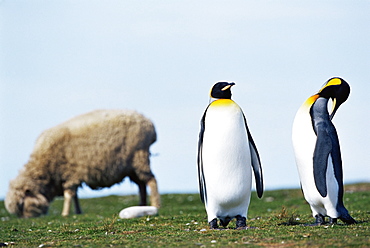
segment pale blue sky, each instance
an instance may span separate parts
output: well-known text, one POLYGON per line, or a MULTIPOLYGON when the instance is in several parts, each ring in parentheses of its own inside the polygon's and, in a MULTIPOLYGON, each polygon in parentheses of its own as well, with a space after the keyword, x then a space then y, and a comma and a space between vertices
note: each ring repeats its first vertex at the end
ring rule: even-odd
MULTIPOLYGON (((300 187, 291 142, 291 127, 295 113, 306 98, 318 91, 326 80, 334 76, 341 76, 352 86, 350 98, 338 111, 334 119, 341 140, 345 182, 370 181, 370 113, 369 109, 370 77, 370 1, 252 1, 248 0, 232 1, 69 1, 1 0, 0 7, 0 199, 5 196, 9 183, 28 160, 35 141, 41 132, 74 116, 97 109, 114 108, 134 109, 149 117, 156 125, 159 140, 152 147, 152 170, 158 178, 160 192, 198 192, 196 169, 196 152, 200 118, 209 101, 209 90, 215 82, 221 80, 234 81, 233 98, 243 109, 262 159, 266 189, 300 187)), ((100 192, 83 190, 82 196, 135 193, 138 189, 126 179, 124 184, 100 192)))

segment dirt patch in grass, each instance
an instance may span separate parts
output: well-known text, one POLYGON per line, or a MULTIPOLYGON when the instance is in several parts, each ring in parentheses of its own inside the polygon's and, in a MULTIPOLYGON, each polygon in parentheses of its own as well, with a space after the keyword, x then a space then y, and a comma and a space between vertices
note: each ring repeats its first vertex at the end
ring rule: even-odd
POLYGON ((363 192, 370 191, 370 183, 358 183, 360 184, 345 185, 344 188, 346 192, 363 192))

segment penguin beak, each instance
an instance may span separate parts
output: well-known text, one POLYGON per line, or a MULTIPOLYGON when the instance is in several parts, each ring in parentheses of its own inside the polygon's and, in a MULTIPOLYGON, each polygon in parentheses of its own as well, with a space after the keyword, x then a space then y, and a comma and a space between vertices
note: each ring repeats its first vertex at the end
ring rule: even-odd
POLYGON ((350 91, 349 87, 347 88, 345 88, 336 94, 337 95, 331 98, 333 103, 332 110, 330 115, 330 119, 332 120, 336 112, 343 102, 344 103, 346 101, 349 95, 350 91))
POLYGON ((330 97, 332 100, 332 108, 331 112, 329 116, 331 121, 332 120, 336 112, 342 103, 344 103, 347 99, 350 93, 350 88, 347 82, 346 83, 343 79, 337 78, 332 78, 326 83, 318 93, 318 95, 326 97, 330 97))
POLYGON ((334 116, 340 105, 340 103, 338 103, 336 98, 332 98, 332 102, 333 106, 332 104, 332 109, 331 113, 329 117, 330 117, 330 120, 332 120, 334 116))
POLYGON ((230 88, 236 84, 232 82, 233 83, 230 83, 226 86, 221 89, 221 91, 224 91, 230 88))

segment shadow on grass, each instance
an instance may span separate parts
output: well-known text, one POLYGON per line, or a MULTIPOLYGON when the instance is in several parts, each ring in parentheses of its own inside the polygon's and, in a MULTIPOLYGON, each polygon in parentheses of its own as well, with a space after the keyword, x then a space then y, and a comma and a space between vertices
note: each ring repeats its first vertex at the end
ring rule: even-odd
POLYGON ((278 226, 293 226, 300 225, 304 225, 306 224, 295 221, 286 221, 288 222, 279 223, 278 226))
POLYGON ((333 225, 340 226, 348 226, 357 225, 365 223, 367 223, 370 221, 357 221, 357 223, 353 224, 349 224, 341 223, 331 224, 328 222, 326 222, 320 225, 321 224, 311 223, 303 223, 299 222, 289 219, 287 222, 279 223, 278 226, 294 226, 298 225, 305 226, 329 226, 333 225))

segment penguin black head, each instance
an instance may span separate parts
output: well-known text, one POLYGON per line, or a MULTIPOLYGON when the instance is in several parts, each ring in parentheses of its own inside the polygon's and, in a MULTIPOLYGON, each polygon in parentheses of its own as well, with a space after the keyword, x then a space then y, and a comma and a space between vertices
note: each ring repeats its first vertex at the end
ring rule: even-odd
POLYGON ((236 84, 233 82, 230 83, 226 82, 218 82, 212 87, 210 95, 212 98, 225 99, 231 99, 231 92, 230 88, 236 84))
POLYGON ((334 77, 334 78, 329 79, 324 85, 318 93, 319 97, 323 97, 329 99, 330 97, 333 101, 333 107, 330 116, 331 120, 333 118, 336 112, 340 105, 346 101, 350 93, 350 87, 348 83, 344 80, 343 79, 338 77, 334 77))

